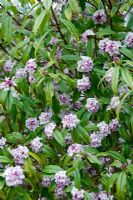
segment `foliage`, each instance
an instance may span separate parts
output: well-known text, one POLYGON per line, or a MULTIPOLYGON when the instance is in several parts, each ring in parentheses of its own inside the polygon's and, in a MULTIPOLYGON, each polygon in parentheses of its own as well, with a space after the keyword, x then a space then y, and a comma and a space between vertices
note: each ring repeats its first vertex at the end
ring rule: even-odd
POLYGON ((1 35, 0 42, 0 122, 0 199, 5 200, 16 200, 47 199, 51 200, 65 198, 63 199, 84 200, 109 199, 126 200, 133 199, 133 143, 133 81, 132 77, 133 69, 133 9, 132 11, 133 1, 115 0, 43 0, 0 0, 0 31, 1 35))

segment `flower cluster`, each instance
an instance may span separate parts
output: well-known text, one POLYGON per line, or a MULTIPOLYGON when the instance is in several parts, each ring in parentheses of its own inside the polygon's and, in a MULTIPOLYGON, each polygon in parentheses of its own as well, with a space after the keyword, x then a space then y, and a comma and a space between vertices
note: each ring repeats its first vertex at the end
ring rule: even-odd
POLYGON ((19 185, 23 183, 23 179, 25 178, 22 168, 19 166, 12 167, 12 166, 10 167, 6 167, 8 168, 4 171, 4 175, 7 187, 8 186, 15 186, 19 185))
POLYGON ((25 160, 28 156, 28 153, 29 151, 27 147, 25 146, 20 145, 16 148, 11 150, 11 154, 13 157, 15 161, 15 163, 19 165, 19 164, 23 164, 24 158, 25 160))
POLYGON ((116 41, 108 39, 109 38, 105 38, 99 41, 99 46, 100 52, 104 53, 105 52, 109 54, 110 56, 114 56, 119 54, 119 49, 121 46, 121 42, 120 41, 116 41))

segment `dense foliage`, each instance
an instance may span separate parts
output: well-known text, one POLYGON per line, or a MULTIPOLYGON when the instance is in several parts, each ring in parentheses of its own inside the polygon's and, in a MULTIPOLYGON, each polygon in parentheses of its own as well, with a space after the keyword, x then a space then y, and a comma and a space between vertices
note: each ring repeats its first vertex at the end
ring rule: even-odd
POLYGON ((52 200, 56 199, 79 200, 133 200, 133 194, 133 83, 132 77, 133 69, 133 12, 132 8, 133 4, 132 0, 55 0, 10 0, 0 0, 0 112, 0 199, 5 200, 52 200))

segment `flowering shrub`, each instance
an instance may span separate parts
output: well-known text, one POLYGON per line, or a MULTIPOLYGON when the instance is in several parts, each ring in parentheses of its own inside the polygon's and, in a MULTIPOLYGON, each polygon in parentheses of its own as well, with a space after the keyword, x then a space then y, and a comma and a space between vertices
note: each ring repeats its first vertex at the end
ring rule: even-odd
POLYGON ((25 0, 0 0, 0 31, 1 35, 0 40, 0 121, 0 199, 5 200, 54 200, 58 199, 75 200, 133 200, 133 97, 133 78, 132 80, 133 66, 133 1, 101 0, 25 0))

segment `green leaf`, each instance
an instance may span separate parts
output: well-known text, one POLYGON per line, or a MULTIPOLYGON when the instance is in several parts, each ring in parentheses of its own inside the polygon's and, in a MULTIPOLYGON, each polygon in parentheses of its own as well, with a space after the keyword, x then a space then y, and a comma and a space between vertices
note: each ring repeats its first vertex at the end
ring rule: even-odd
POLYGON ((12 37, 12 25, 13 27, 12 22, 12 18, 9 16, 5 16, 4 29, 5 37, 4 38, 6 42, 10 42, 12 37))
POLYGON ((78 61, 80 59, 79 56, 70 54, 66 55, 63 55, 62 58, 63 60, 70 61, 78 61))
POLYGON ((68 2, 72 11, 73 11, 73 13, 77 14, 79 11, 78 1, 76 0, 68 0, 68 2))
POLYGON ((132 76, 127 68, 122 68, 121 71, 122 77, 125 83, 132 89, 133 89, 133 81, 132 76))
POLYGON ((90 162, 91 163, 95 164, 102 165, 101 161, 94 155, 90 154, 89 155, 87 158, 90 162))
POLYGON ((72 13, 70 7, 67 8, 67 10, 66 8, 64 12, 67 19, 68 20, 70 21, 72 17, 72 13))
POLYGON ((121 172, 116 183, 117 197, 118 200, 124 200, 125 198, 126 192, 127 182, 127 178, 125 172, 121 172))
POLYGON ((75 26, 69 21, 64 19, 60 19, 60 21, 65 25, 63 26, 67 26, 66 27, 70 32, 76 39, 78 42, 79 38, 79 35, 77 30, 75 26))
POLYGON ((126 160, 124 156, 117 152, 113 151, 110 151, 106 152, 102 152, 97 154, 98 158, 100 156, 109 156, 117 160, 119 160, 123 162, 126 162, 126 160))
POLYGON ((107 185, 108 193, 110 190, 114 185, 118 178, 120 173, 118 172, 119 173, 115 173, 110 176, 108 181, 107 185))
POLYGON ((24 141, 24 137, 23 134, 22 134, 18 132, 13 132, 9 134, 6 134, 6 137, 5 135, 7 142, 14 144, 17 144, 24 141))
POLYGON ((120 67, 116 65, 113 70, 112 83, 112 89, 114 94, 117 94, 118 90, 118 86, 119 78, 120 67))
POLYGON ((87 144, 90 142, 89 134, 88 133, 82 126, 78 125, 74 130, 73 132, 74 132, 76 136, 76 134, 79 135, 82 140, 87 144))
POLYGON ((131 59, 132 61, 133 59, 133 55, 132 57, 133 53, 131 50, 130 50, 124 47, 120 49, 120 52, 126 56, 127 57, 131 59))
POLYGON ((42 160, 40 159, 38 155, 32 152, 27 153, 33 158, 40 164, 43 164, 42 160))
POLYGON ((43 0, 43 4, 47 11, 48 10, 49 10, 52 4, 52 0, 43 0))
POLYGON ((74 172, 74 182, 76 187, 80 189, 81 184, 81 180, 80 173, 78 168, 76 168, 74 172))
POLYGON ((105 35, 110 35, 115 33, 115 32, 111 30, 110 26, 105 27, 107 28, 100 28, 97 34, 100 36, 98 37, 101 37, 105 35))
POLYGON ((0 155, 0 163, 12 163, 12 160, 5 156, 0 155))
POLYGON ((87 55, 91 57, 93 57, 94 53, 95 44, 95 40, 92 38, 91 37, 88 41, 87 46, 87 55))
POLYGON ((62 146, 64 146, 65 145, 63 135, 62 137, 62 133, 57 130, 55 130, 53 134, 53 136, 58 143, 62 146))
POLYGON ((85 191, 84 194, 84 196, 85 200, 92 200, 92 199, 89 193, 85 191))
POLYGON ((10 187, 7 191, 6 196, 6 200, 14 200, 15 190, 15 188, 14 187, 10 187))
POLYGON ((50 174, 54 174, 59 171, 63 169, 59 166, 55 165, 47 165, 49 166, 45 166, 43 171, 46 173, 50 174))
POLYGON ((132 94, 133 92, 133 90, 131 90, 126 94, 124 95, 119 104, 116 110, 116 114, 118 119, 119 119, 119 116, 121 107, 123 104, 126 98, 132 94))
POLYGON ((47 79, 46 81, 45 90, 46 99, 48 104, 51 105, 52 105, 52 98, 54 95, 54 88, 53 83, 51 79, 47 79))
POLYGON ((79 0, 79 4, 82 10, 84 11, 85 10, 85 6, 86 0, 79 0))
POLYGON ((0 180, 0 190, 2 190, 4 186, 5 182, 5 180, 0 180))
POLYGON ((45 27, 46 23, 47 23, 50 16, 50 12, 48 11, 44 12, 46 11, 42 11, 40 15, 36 18, 33 28, 33 32, 36 34, 42 24, 43 24, 43 30, 45 27))
POLYGON ((38 42, 37 40, 37 44, 35 48, 35 56, 36 56, 40 46, 42 43, 44 39, 48 34, 51 30, 51 29, 47 31, 39 40, 38 42))

